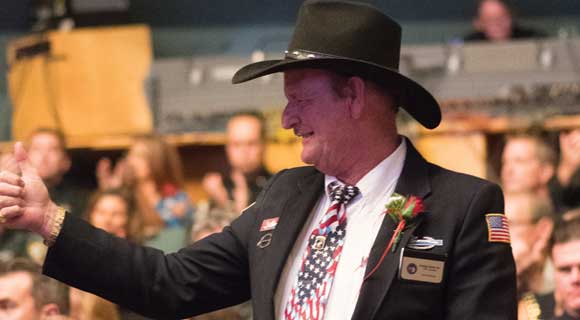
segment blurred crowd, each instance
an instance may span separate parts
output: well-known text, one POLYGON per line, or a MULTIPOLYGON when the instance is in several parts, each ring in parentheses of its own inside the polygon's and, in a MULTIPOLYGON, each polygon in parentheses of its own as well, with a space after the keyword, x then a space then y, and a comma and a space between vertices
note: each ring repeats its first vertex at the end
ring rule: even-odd
MULTIPOLYGON (((174 252, 191 243, 219 231, 237 217, 241 211, 256 199, 258 193, 271 175, 264 166, 263 157, 265 142, 264 120, 259 113, 244 113, 233 116, 228 123, 225 150, 228 166, 225 172, 208 172, 203 179, 202 184, 208 197, 207 201, 194 204, 185 189, 182 163, 177 149, 161 136, 153 135, 135 137, 125 155, 114 163, 108 158, 100 159, 96 165, 95 176, 99 187, 91 191, 67 175, 71 165, 71 158, 68 154, 64 135, 58 130, 41 128, 33 132, 25 143, 30 160, 47 186, 51 196, 71 214, 80 216, 96 227, 135 243, 148 245, 168 253, 174 252)), ((72 288, 65 290, 69 298, 65 306, 54 301, 46 304, 59 306, 44 309, 40 303, 34 303, 36 288, 36 278, 44 279, 39 270, 47 250, 40 238, 27 232, 3 229, 0 225, 0 261, 5 265, 0 271, 0 319, 61 319, 53 315, 64 315, 71 319, 146 319, 91 294, 72 288), (30 297, 33 308, 28 311, 23 311, 25 300, 17 298, 17 294, 30 297), (32 278, 31 284, 14 280, 17 276, 23 278, 32 278), (34 266, 21 271, 21 265, 34 266)), ((200 319, 251 319, 251 307, 246 304, 195 318, 200 319)), ((0 157, 0 166, 9 163, 0 157)))
MULTIPOLYGON (((182 164, 176 148, 159 136, 137 136, 124 156, 114 163, 108 159, 101 159, 96 166, 97 190, 87 190, 67 177, 71 162, 62 133, 52 129, 37 129, 26 142, 30 159, 49 188, 50 194, 72 214, 80 215, 96 227, 136 243, 149 245, 169 253, 220 230, 231 222, 247 206, 252 203, 270 175, 264 165, 265 133, 263 119, 257 114, 240 114, 232 117, 227 126, 225 151, 229 168, 223 172, 208 172, 201 182, 209 198, 207 202, 193 203, 185 190, 182 164)), ((512 248, 516 263, 520 300, 520 319, 578 319, 580 312, 580 128, 557 132, 557 146, 544 134, 524 132, 505 135, 501 161, 500 181, 504 191, 506 214, 510 222, 512 248)), ((41 238, 22 231, 4 230, 0 228, 0 319, 59 319, 64 316, 68 319, 146 319, 87 292, 64 286, 40 275, 40 269, 46 250, 41 238), (52 293, 38 298, 43 289, 52 293), (68 299, 61 298, 65 291, 68 299)), ((195 319, 251 319, 251 307, 246 304, 198 317, 195 319)))

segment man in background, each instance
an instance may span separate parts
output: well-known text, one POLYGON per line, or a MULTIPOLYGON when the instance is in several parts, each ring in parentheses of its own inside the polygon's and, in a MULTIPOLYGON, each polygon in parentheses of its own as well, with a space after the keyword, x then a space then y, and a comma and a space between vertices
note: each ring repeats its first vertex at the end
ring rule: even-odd
POLYGON ((506 41, 514 39, 536 38, 546 36, 541 32, 520 26, 514 20, 514 11, 506 0, 479 0, 477 10, 477 15, 474 20, 473 24, 475 31, 464 37, 464 41, 506 41))
POLYGON ((552 178, 555 168, 556 157, 552 148, 539 136, 530 134, 516 134, 508 137, 503 150, 502 160, 501 177, 502 186, 505 193, 523 193, 530 192, 539 197, 549 198, 548 181, 552 178))
POLYGON ((23 259, 15 259, 8 262, 0 262, 0 319, 5 320, 47 320, 68 319, 69 307, 69 303, 68 286, 41 274, 40 266, 29 260, 23 259))
POLYGON ((238 213, 254 201, 271 174, 266 169, 263 162, 266 137, 263 118, 258 113, 244 113, 232 117, 227 124, 226 135, 227 142, 225 148, 229 168, 226 173, 210 172, 203 178, 203 185, 205 190, 209 195, 213 206, 224 209, 231 210, 238 213))
POLYGON ((511 227, 511 241, 513 253, 516 264, 516 270, 518 278, 518 292, 522 295, 526 293, 545 293, 551 291, 552 288, 546 283, 544 275, 548 256, 548 250, 549 242, 553 228, 553 209, 548 199, 535 196, 532 192, 514 194, 506 193, 505 198, 505 211, 511 227))
POLYGON ((559 137, 560 157, 556 172, 548 184, 551 196, 553 200, 556 211, 560 213, 580 206, 580 127, 573 129, 560 132, 559 137))
POLYGON ((558 224, 554 232, 553 240, 552 257, 555 269, 556 297, 563 309, 563 314, 555 319, 561 320, 574 319, 580 319, 580 209, 576 209, 565 214, 563 221, 558 224), (571 219, 565 219, 568 215, 571 219))
POLYGON ((39 175, 48 188, 50 196, 63 205, 68 210, 76 214, 80 215, 84 212, 86 200, 88 196, 87 190, 73 180, 66 177, 71 167, 72 162, 67 152, 66 140, 64 134, 60 131, 56 129, 44 128, 39 128, 30 135, 27 141, 27 145, 30 162, 36 169, 39 175))

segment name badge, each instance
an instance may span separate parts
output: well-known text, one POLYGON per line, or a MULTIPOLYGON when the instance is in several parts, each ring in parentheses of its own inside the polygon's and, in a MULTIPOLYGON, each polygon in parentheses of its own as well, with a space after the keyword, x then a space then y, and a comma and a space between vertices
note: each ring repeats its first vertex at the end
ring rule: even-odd
POLYGON ((403 248, 401 254, 399 266, 399 278, 405 280, 416 281, 421 282, 438 284, 442 282, 443 280, 446 255, 437 254, 420 251, 411 250, 407 248, 403 248))

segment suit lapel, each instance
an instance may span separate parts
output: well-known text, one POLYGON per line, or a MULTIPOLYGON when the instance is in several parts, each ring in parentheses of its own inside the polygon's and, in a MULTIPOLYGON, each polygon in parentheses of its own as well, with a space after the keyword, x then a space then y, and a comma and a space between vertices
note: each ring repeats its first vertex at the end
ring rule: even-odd
MULTIPOLYGON (((357 304, 352 319, 373 319, 386 295, 397 272, 400 253, 402 248, 409 240, 415 229, 420 223, 422 219, 417 219, 404 233, 397 247, 396 252, 389 252, 386 256, 376 272, 362 284, 357 304)), ((416 150, 407 138, 407 153, 404 166, 396 186, 395 192, 405 196, 413 195, 423 198, 427 197, 430 192, 430 186, 427 169, 427 163, 416 150)), ((393 234, 396 224, 393 220, 385 216, 376 239, 370 252, 365 276, 377 265, 393 234)))
POLYGON ((272 241, 269 247, 262 249, 258 249, 258 274, 261 278, 266 280, 259 283, 263 286, 262 296, 267 303, 268 313, 273 320, 275 317, 275 292, 287 258, 306 222, 308 217, 319 198, 323 188, 324 175, 317 171, 314 174, 307 176, 300 180, 296 186, 292 186, 293 190, 289 190, 288 194, 293 195, 287 199, 282 209, 280 219, 272 237, 272 241))

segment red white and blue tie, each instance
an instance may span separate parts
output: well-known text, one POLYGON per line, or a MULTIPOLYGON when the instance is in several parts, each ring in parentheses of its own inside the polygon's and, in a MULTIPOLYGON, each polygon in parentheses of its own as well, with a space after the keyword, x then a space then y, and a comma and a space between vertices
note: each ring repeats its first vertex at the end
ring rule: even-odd
POLYGON ((309 238, 308 245, 304 254, 301 267, 296 281, 292 288, 289 299, 285 307, 284 316, 286 320, 305 319, 323 319, 329 294, 342 250, 346 229, 346 206, 349 201, 358 195, 359 190, 356 186, 344 185, 334 181, 328 185, 331 203, 320 222, 318 227, 314 229, 309 238))

